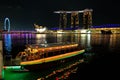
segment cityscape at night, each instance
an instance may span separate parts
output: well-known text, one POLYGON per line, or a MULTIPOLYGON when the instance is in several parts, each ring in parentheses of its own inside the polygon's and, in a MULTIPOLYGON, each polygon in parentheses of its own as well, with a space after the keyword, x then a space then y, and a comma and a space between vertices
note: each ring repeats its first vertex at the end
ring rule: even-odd
MULTIPOLYGON (((10 19, 12 28, 10 29, 15 30, 32 30, 34 29, 34 25, 33 24, 35 23, 41 25, 49 27, 47 28, 57 27, 59 23, 59 15, 52 13, 55 11, 62 10, 69 11, 73 11, 82 10, 87 8, 89 9, 93 9, 93 25, 111 24, 119 24, 119 14, 120 14, 118 10, 119 10, 119 2, 117 2, 117 0, 112 1, 112 0, 107 1, 103 0, 98 1, 92 0, 94 1, 83 0, 85 1, 77 0, 64 1, 58 0, 57 1, 55 0, 51 1, 47 0, 41 1, 37 0, 33 1, 25 0, 1 0, 0 5, 0 11, 1 9, 0 18, 0 24, 2 27, 5 18, 8 17, 10 19)), ((1 26, 0 28, 2 28, 1 26)))
POLYGON ((103 0, 72 0, 37 0, 31 1, 33 0, 1 0, 0 3, 0 80, 85 80, 89 79, 94 80, 101 79, 115 79, 113 80, 119 79, 120 51, 120 17, 119 4, 118 0, 111 0, 107 1, 103 0))

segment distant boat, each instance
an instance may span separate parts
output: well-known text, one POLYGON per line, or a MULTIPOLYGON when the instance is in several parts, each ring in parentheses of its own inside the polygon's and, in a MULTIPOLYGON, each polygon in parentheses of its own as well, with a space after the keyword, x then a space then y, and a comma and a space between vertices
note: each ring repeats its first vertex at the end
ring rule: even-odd
POLYGON ((101 33, 104 34, 112 34, 111 30, 101 30, 101 33))
POLYGON ((84 49, 80 49, 79 45, 76 43, 65 44, 61 43, 63 44, 59 43, 61 44, 47 44, 47 45, 45 44, 44 46, 42 45, 43 46, 39 45, 40 46, 36 45, 38 46, 33 45, 29 45, 32 47, 27 47, 29 48, 25 49, 25 51, 21 52, 17 55, 17 58, 21 58, 20 66, 24 67, 25 69, 32 70, 41 70, 51 68, 53 68, 58 65, 64 64, 72 60, 76 60, 81 58, 82 57, 82 53, 86 52, 85 51, 84 49))

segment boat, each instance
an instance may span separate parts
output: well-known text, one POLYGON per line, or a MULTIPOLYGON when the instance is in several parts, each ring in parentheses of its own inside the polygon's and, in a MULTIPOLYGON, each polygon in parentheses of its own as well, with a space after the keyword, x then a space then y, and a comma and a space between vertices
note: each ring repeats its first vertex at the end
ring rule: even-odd
POLYGON ((54 68, 57 66, 61 66, 59 65, 64 64, 72 60, 76 60, 82 58, 82 53, 86 52, 85 51, 84 49, 81 49, 80 45, 76 43, 54 43, 50 44, 43 44, 37 45, 35 44, 31 45, 27 45, 27 48, 23 51, 18 53, 18 56, 17 54, 16 58, 20 58, 21 62, 20 60, 20 66, 22 66, 22 67, 31 71, 38 70, 42 70, 54 68))
POLYGON ((112 34, 111 30, 101 30, 101 33, 104 34, 112 34))

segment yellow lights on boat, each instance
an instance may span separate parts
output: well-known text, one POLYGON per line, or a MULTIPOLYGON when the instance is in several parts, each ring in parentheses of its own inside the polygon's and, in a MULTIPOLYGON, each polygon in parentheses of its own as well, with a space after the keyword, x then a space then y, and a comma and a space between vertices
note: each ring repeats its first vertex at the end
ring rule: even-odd
POLYGON ((63 59, 67 58, 81 54, 85 52, 85 50, 79 50, 81 51, 76 51, 68 53, 55 56, 46 58, 43 58, 38 60, 28 61, 19 63, 24 66, 25 65, 27 65, 40 64, 49 62, 63 59))
POLYGON ((51 50, 52 50, 52 48, 48 48, 51 50))
POLYGON ((56 47, 56 49, 62 48, 60 47, 56 47))

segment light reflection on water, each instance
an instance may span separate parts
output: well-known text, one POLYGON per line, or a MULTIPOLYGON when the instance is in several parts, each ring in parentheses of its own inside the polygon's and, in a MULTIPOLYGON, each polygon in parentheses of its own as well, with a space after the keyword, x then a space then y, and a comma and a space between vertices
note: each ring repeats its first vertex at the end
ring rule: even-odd
POLYGON ((47 43, 46 38, 46 34, 41 34, 43 35, 39 34, 36 34, 36 44, 47 43))
POLYGON ((46 70, 43 72, 44 71, 40 72, 42 71, 34 72, 27 72, 29 71, 25 72, 14 72, 13 68, 12 70, 8 69, 5 69, 4 72, 5 76, 4 74, 5 80, 17 80, 15 79, 20 80, 36 80, 42 78, 44 78, 46 80, 54 80, 57 76, 59 79, 60 80, 61 80, 69 78, 69 75, 77 72, 78 66, 79 65, 85 61, 82 59, 79 60, 76 60, 69 62, 68 63, 61 66, 55 68, 51 70, 46 70))
POLYGON ((12 48, 11 35, 12 34, 4 34, 4 44, 6 52, 6 54, 8 54, 9 55, 12 49, 12 48))
MULTIPOLYGON (((4 55, 7 54, 11 54, 13 57, 14 58, 18 52, 24 50, 26 44, 35 44, 46 43, 67 42, 76 42, 78 43, 83 47, 89 50, 90 49, 90 52, 94 54, 90 55, 89 51, 88 52, 85 56, 87 57, 87 61, 92 60, 92 58, 94 58, 94 56, 95 55, 98 57, 98 55, 101 56, 101 55, 104 56, 104 54, 109 53, 111 51, 113 53, 118 53, 120 50, 119 51, 120 45, 120 34, 105 35, 99 34, 3 34, 4 38, 3 37, 4 48, 3 46, 4 50, 4 55), (90 57, 88 56, 93 56, 93 57, 90 57)), ((12 73, 14 77, 10 77, 13 78, 11 80, 17 80, 15 79, 21 80, 34 80, 41 77, 39 74, 42 72, 33 73, 35 72, 26 72, 24 73, 14 73, 16 74, 12 73), (27 77, 30 76, 32 75, 32 78, 33 79, 30 79, 31 77, 27 77), (14 75, 18 75, 16 78, 14 75)), ((8 79, 10 76, 8 75, 11 74, 11 72, 7 71, 5 71, 5 75, 7 79, 5 80, 10 80, 8 79)), ((49 73, 51 72, 47 72, 45 73, 49 73)))

